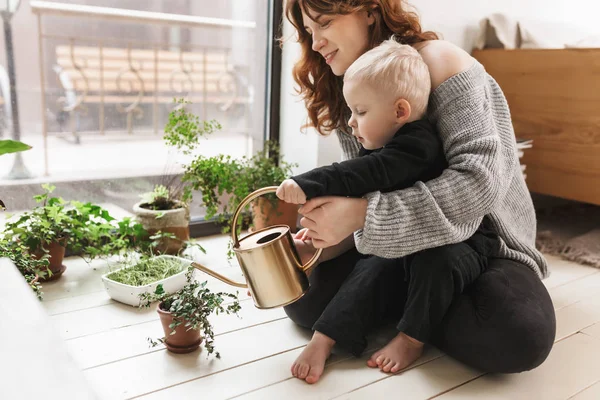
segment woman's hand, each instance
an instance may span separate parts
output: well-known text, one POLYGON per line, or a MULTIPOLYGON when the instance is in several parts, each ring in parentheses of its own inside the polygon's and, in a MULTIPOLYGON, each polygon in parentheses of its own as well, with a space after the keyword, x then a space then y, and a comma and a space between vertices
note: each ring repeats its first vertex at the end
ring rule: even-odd
POLYGON ((312 199, 307 202, 298 210, 303 217, 300 222, 302 226, 308 229, 308 237, 310 237, 315 248, 324 248, 336 245, 349 236, 355 231, 364 227, 368 202, 365 198, 352 198, 342 197, 326 196, 312 199))

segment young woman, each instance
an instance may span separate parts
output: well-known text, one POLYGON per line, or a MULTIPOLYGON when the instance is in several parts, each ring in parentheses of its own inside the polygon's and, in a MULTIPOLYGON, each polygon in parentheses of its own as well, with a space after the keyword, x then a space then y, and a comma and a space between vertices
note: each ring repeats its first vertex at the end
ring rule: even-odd
POLYGON ((387 193, 373 192, 362 198, 323 197, 310 200, 301 209, 301 221, 313 243, 295 242, 303 259, 317 248, 325 248, 320 265, 310 274, 311 289, 302 299, 284 309, 295 323, 314 330, 313 338, 291 368, 293 375, 310 383, 318 381, 334 343, 358 355, 367 346, 364 337, 370 330, 390 319, 399 319, 397 336, 366 363, 385 372, 398 372, 420 357, 424 342, 429 342, 460 361, 486 372, 508 373, 529 370, 541 364, 550 352, 555 336, 555 317, 552 302, 541 280, 548 273, 546 262, 534 245, 536 222, 532 202, 519 166, 508 105, 499 86, 471 56, 453 44, 439 40, 433 32, 422 32, 417 15, 406 10, 402 0, 287 0, 286 15, 296 29, 303 53, 293 72, 307 107, 310 124, 321 134, 337 133, 345 158, 357 157, 360 146, 347 127, 349 116, 342 93, 343 73, 360 55, 394 35, 400 42, 414 46, 429 68, 432 88, 428 116, 439 132, 449 166, 439 178, 402 190, 387 193), (373 268, 362 253, 390 259, 389 263, 373 268), (490 255, 491 262, 476 257, 481 250, 490 255), (478 229, 490 234, 474 237, 478 229))

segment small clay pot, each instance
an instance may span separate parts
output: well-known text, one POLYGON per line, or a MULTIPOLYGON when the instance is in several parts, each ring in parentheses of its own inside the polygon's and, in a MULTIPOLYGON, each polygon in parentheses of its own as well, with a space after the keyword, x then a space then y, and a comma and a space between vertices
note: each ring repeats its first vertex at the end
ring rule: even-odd
MULTIPOLYGON (((43 245, 46 250, 48 250, 49 258, 49 268, 52 273, 52 275, 44 278, 40 277, 39 282, 47 282, 57 280, 65 271, 67 267, 63 264, 66 248, 63 241, 57 241, 49 244, 45 244, 43 245)), ((45 254, 42 250, 35 253, 35 257, 40 258, 45 254)))
POLYGON ((162 310, 163 303, 160 303, 157 309, 165 334, 165 345, 169 351, 180 354, 190 353, 198 349, 203 339, 200 334, 200 331, 192 329, 188 330, 185 326, 185 321, 175 329, 175 334, 171 335, 172 330, 169 326, 174 320, 173 316, 170 312, 162 310))
POLYGON ((151 210, 143 207, 141 202, 134 205, 133 208, 136 218, 148 232, 151 236, 159 231, 166 233, 172 233, 177 239, 162 238, 157 246, 156 253, 161 254, 177 255, 183 247, 183 242, 190 240, 189 225, 189 209, 185 204, 178 202, 181 207, 176 209, 160 211, 151 210), (161 218, 156 217, 162 214, 161 218))
POLYGON ((291 228, 291 232, 297 232, 298 205, 294 204, 286 203, 278 199, 276 203, 276 210, 267 198, 259 198, 258 200, 252 203, 252 210, 254 227, 254 231, 257 231, 266 227, 276 225, 286 225, 291 228))

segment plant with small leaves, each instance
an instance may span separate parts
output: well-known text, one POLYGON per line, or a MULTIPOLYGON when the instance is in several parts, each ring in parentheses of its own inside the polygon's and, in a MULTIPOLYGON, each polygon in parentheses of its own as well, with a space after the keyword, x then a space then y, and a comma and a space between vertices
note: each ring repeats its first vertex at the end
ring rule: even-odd
POLYGON ((145 193, 141 195, 142 203, 140 207, 156 211, 163 210, 165 211, 180 208, 184 206, 181 202, 183 194, 181 189, 176 186, 155 185, 153 191, 145 193))
MULTIPOLYGON (((174 321, 168 326, 171 330, 171 335, 175 334, 175 329, 183 324, 187 330, 200 330, 204 340, 204 345, 207 350, 207 356, 215 352, 213 327, 208 318, 212 314, 224 313, 229 314, 237 314, 241 308, 237 295, 224 292, 214 293, 208 289, 206 281, 201 283, 193 279, 193 266, 186 272, 187 284, 181 289, 171 294, 165 292, 162 283, 158 285, 153 293, 144 293, 140 295, 141 303, 140 307, 149 307, 153 302, 158 302, 161 310, 171 313, 174 321), (223 303, 228 299, 233 301, 228 304, 223 303)), ((149 338, 150 345, 155 346, 166 341, 166 336, 156 340, 149 338)), ((215 356, 220 359, 220 353, 216 351, 215 356)))
POLYGON ((165 127, 164 141, 169 145, 183 151, 184 154, 189 154, 199 145, 199 139, 215 132, 222 128, 220 124, 215 120, 207 121, 201 121, 199 117, 186 110, 186 105, 191 104, 190 102, 183 99, 175 99, 174 101, 177 106, 169 115, 168 121, 165 127))
POLYGON ((34 257, 22 243, 11 241, 3 237, 0 241, 0 258, 7 258, 11 260, 24 277, 27 282, 34 291, 39 300, 43 299, 42 287, 37 278, 43 278, 47 276, 49 264, 48 255, 44 255, 40 258, 34 257))

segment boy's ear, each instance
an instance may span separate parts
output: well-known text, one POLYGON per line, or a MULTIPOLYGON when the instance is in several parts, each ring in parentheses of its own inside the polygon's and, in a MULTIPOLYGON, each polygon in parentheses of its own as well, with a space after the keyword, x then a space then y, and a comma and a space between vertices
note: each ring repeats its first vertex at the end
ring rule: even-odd
POLYGON ((409 102, 405 99, 398 99, 395 103, 394 108, 396 120, 399 123, 406 123, 410 118, 412 110, 409 102))

